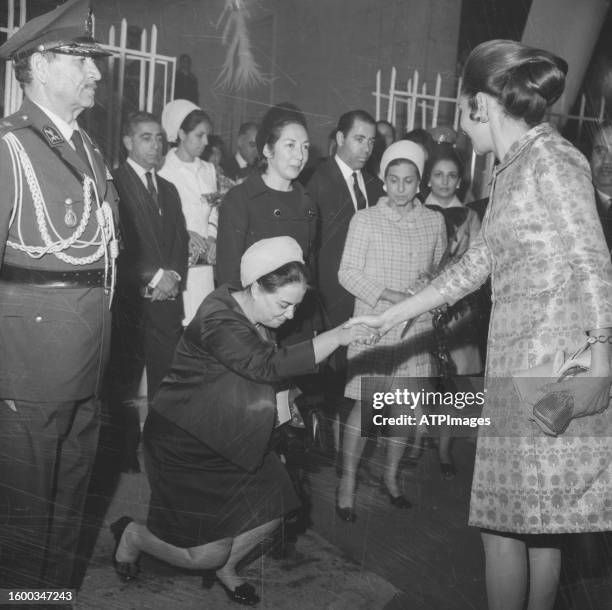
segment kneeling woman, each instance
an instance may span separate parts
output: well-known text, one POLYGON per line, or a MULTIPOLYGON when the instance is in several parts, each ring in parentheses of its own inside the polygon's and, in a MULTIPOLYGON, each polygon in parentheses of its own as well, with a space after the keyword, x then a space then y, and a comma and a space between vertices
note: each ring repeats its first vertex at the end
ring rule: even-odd
POLYGON ((277 455, 267 450, 276 419, 276 388, 293 375, 309 373, 338 347, 363 338, 364 330, 338 327, 307 341, 285 348, 277 348, 270 332, 291 318, 306 292, 308 282, 301 249, 294 239, 285 236, 261 240, 252 245, 242 256, 240 269, 242 290, 225 284, 207 296, 178 344, 171 370, 158 391, 144 429, 145 464, 151 488, 151 495, 147 527, 124 516, 110 527, 117 542, 114 558, 115 570, 122 580, 132 580, 138 574, 137 559, 142 551, 182 568, 213 570, 230 599, 250 606, 260 601, 253 588, 236 574, 236 564, 278 527, 282 516, 300 505, 289 478, 277 455))

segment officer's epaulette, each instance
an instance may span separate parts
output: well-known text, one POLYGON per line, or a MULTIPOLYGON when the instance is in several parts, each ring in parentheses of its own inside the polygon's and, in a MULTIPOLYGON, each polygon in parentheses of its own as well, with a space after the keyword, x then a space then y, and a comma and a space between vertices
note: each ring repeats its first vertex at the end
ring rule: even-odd
POLYGON ((27 113, 19 112, 0 120, 0 137, 3 137, 7 133, 31 126, 31 119, 27 113))

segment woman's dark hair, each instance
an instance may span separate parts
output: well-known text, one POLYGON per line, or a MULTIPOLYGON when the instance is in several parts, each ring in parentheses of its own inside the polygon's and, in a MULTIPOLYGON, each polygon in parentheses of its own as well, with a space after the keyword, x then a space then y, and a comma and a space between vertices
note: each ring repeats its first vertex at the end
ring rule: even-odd
POLYGON ((454 163, 457 169, 462 186, 465 168, 464 162, 452 144, 448 143, 441 143, 434 146, 431 155, 426 163, 424 172, 423 185, 427 186, 433 169, 438 162, 447 161, 454 163))
POLYGON ((464 165, 463 161, 453 146, 447 143, 442 143, 435 146, 429 159, 426 164, 425 174, 429 176, 434 166, 441 161, 449 161, 454 163, 458 170, 459 175, 462 177, 464 172, 464 165))
POLYGON ((188 114, 180 125, 180 129, 184 131, 186 135, 187 134, 194 130, 199 124, 206 122, 212 127, 212 121, 207 113, 200 109, 195 109, 188 114))
POLYGON ((523 119, 530 127, 542 122, 547 108, 559 99, 564 89, 568 66, 564 60, 546 51, 526 46, 518 42, 509 40, 492 40, 479 45, 470 53, 464 68, 461 94, 468 97, 469 108, 473 111, 470 116, 474 121, 477 108, 476 93, 482 92, 492 96, 497 100, 508 115, 516 119, 523 119))
POLYGON ((433 147, 435 146, 435 142, 431 134, 426 130, 422 128, 417 128, 405 133, 401 139, 403 140, 412 141, 423 146, 427 153, 427 156, 429 156, 433 147))
POLYGON ((263 173, 267 167, 267 160, 263 152, 266 144, 271 150, 279 139, 282 131, 287 125, 296 124, 301 125, 306 131, 308 130, 305 116, 301 110, 294 104, 290 102, 283 102, 269 109, 263 117, 256 135, 256 144, 260 157, 258 169, 263 173))
POLYGON ((219 150, 221 154, 222 161, 226 155, 226 150, 225 145, 221 137, 213 134, 208 136, 208 142, 203 151, 201 156, 204 161, 209 161, 213 153, 215 148, 219 150))
POLYGON ((309 275, 305 264, 297 261, 293 261, 283 265, 277 269, 264 275, 256 281, 266 293, 272 293, 283 286, 294 283, 302 283, 308 286, 309 280, 309 275))
POLYGON ((415 168, 417 176, 417 180, 421 180, 420 172, 417 166, 414 162, 409 159, 405 158, 396 158, 389 162, 385 169, 385 173, 384 178, 386 179, 388 172, 391 167, 398 166, 404 163, 410 164, 415 168))

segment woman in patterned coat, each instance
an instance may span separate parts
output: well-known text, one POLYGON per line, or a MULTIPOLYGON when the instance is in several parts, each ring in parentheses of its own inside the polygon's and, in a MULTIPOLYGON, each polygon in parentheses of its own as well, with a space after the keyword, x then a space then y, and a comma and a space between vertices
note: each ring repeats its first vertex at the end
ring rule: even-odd
POLYGON ((491 426, 480 428, 472 488, 469 524, 481 527, 486 560, 486 579, 490 609, 551 609, 554 604, 560 568, 559 534, 604 531, 612 529, 612 448, 608 437, 612 431, 612 410, 608 409, 612 363, 612 267, 597 214, 588 163, 580 153, 544 120, 545 112, 563 92, 567 63, 547 52, 523 46, 515 41, 488 41, 475 48, 466 62, 460 106, 461 125, 478 153, 493 152, 500 162, 496 169, 490 199, 480 235, 460 261, 417 295, 366 321, 383 333, 398 323, 444 303, 452 304, 481 285, 491 274, 492 304, 486 371, 487 396, 482 415, 491 418, 491 426), (512 374, 550 361, 560 349, 569 355, 589 339, 592 365, 579 385, 576 379, 556 383, 556 388, 566 390, 573 401, 573 420, 565 433, 557 437, 545 436, 513 389, 512 374))

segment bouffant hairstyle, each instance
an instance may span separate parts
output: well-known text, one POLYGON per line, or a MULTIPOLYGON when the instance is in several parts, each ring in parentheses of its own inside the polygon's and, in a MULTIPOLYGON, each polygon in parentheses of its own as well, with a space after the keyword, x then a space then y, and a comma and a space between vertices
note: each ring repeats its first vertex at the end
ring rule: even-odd
POLYGON ((464 169, 464 162, 456 150, 451 144, 446 143, 442 143, 436 145, 432 150, 432 152, 426 164, 425 177, 428 180, 431 174, 433 168, 439 161, 449 161, 455 164, 460 177, 463 177, 464 169))
POLYGON ((512 40, 492 40, 478 45, 470 54, 465 65, 463 73, 462 95, 467 96, 471 110, 475 113, 477 109, 476 94, 482 92, 490 95, 498 101, 508 115, 516 119, 523 119, 530 127, 542 122, 547 108, 559 99, 564 89, 568 66, 564 60, 544 50, 533 48, 512 40))

